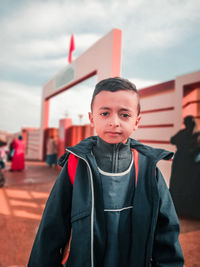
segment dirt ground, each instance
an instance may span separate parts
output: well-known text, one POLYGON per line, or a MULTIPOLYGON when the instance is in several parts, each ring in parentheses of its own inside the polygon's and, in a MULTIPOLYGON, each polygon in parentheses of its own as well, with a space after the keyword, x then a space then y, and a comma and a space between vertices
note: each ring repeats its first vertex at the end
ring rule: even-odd
MULTIPOLYGON (((0 267, 26 267, 32 246, 40 221, 41 217, 48 195, 60 170, 57 168, 50 168, 46 166, 44 162, 26 162, 26 168, 24 172, 5 172, 6 182, 5 186, 0 189, 0 267)), ((180 240, 185 259, 185 267, 200 266, 200 220, 180 219, 181 229, 180 240)))

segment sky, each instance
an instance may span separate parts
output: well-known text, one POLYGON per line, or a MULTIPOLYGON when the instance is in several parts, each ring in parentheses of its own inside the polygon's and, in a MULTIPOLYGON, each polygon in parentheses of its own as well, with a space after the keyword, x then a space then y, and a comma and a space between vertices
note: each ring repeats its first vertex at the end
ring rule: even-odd
MULTIPOLYGON (((41 97, 43 85, 64 68, 68 65, 68 56, 70 37, 74 33, 75 45, 75 50, 73 54, 73 60, 77 58, 91 46, 114 28, 122 29, 122 53, 121 76, 130 80, 135 83, 138 89, 154 84, 174 79, 178 76, 200 70, 200 0, 128 0, 124 1, 118 0, 76 0, 72 1, 66 0, 7 0, 1 2, 0 15, 0 112, 0 130, 4 130, 12 133, 20 131, 21 127, 40 127, 41 97)), ((85 82, 52 99, 50 103, 50 110, 49 127, 57 127, 60 118, 71 116, 75 125, 81 122, 79 115, 84 114, 81 123, 87 123, 87 114, 93 89, 97 80, 93 77, 85 82)))

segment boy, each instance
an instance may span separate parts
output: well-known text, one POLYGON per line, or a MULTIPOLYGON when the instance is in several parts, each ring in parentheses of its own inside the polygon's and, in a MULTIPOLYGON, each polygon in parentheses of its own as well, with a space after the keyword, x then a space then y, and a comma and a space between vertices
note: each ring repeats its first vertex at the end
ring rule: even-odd
POLYGON ((95 129, 98 136, 87 138, 74 147, 67 148, 67 153, 61 158, 60 163, 63 168, 50 194, 34 244, 28 266, 43 267, 57 267, 62 265, 66 244, 70 243, 69 255, 65 267, 126 267, 133 266, 137 267, 148 266, 183 266, 183 257, 178 239, 179 231, 179 224, 170 195, 163 178, 156 166, 158 160, 171 158, 172 153, 160 149, 156 149, 143 145, 129 137, 133 131, 137 129, 140 118, 140 106, 138 93, 134 84, 122 78, 109 78, 99 82, 96 86, 93 95, 89 117, 91 124, 95 129), (69 176, 70 169, 75 170, 74 182, 69 176))

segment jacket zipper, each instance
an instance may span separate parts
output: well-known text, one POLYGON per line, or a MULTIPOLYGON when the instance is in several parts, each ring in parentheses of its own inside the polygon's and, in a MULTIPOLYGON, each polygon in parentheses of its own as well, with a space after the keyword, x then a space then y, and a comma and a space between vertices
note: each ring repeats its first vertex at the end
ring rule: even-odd
POLYGON ((118 158, 119 150, 119 146, 118 144, 114 144, 113 148, 112 161, 113 161, 112 168, 112 172, 114 172, 114 173, 118 171, 118 158))
POLYGON ((92 199, 91 216, 91 267, 94 267, 94 254, 93 250, 94 240, 94 190, 93 177, 92 173, 91 168, 87 160, 79 156, 71 151, 67 149, 66 150, 71 153, 77 157, 81 159, 85 162, 86 162, 87 165, 89 170, 91 183, 92 199))

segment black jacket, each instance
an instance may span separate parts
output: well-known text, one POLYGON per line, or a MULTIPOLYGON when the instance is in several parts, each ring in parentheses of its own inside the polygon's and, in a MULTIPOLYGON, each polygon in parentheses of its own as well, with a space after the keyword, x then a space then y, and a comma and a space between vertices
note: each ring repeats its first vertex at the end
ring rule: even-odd
MULTIPOLYGON (((63 168, 53 188, 46 205, 37 235, 32 250, 28 266, 31 267, 57 267, 62 266, 61 262, 64 247, 69 240, 72 228, 72 237, 69 257, 66 266, 69 267, 103 267, 102 263, 104 256, 106 239, 102 192, 101 184, 94 177, 99 175, 94 157, 91 152, 93 146, 96 142, 96 137, 91 137, 84 140, 77 145, 66 150, 68 151, 60 160, 60 164, 63 168), (74 185, 72 186, 69 179, 67 171, 67 162, 69 153, 73 153, 79 157, 74 185)), ((183 256, 178 239, 179 233, 179 222, 168 189, 160 172, 156 167, 157 162, 161 159, 170 159, 173 153, 160 149, 156 149, 143 145, 135 140, 131 139, 131 147, 135 149, 139 152, 139 166, 138 181, 133 201, 132 222, 133 231, 131 252, 130 257, 131 266, 135 267, 152 266, 174 267, 183 266, 183 256)))

